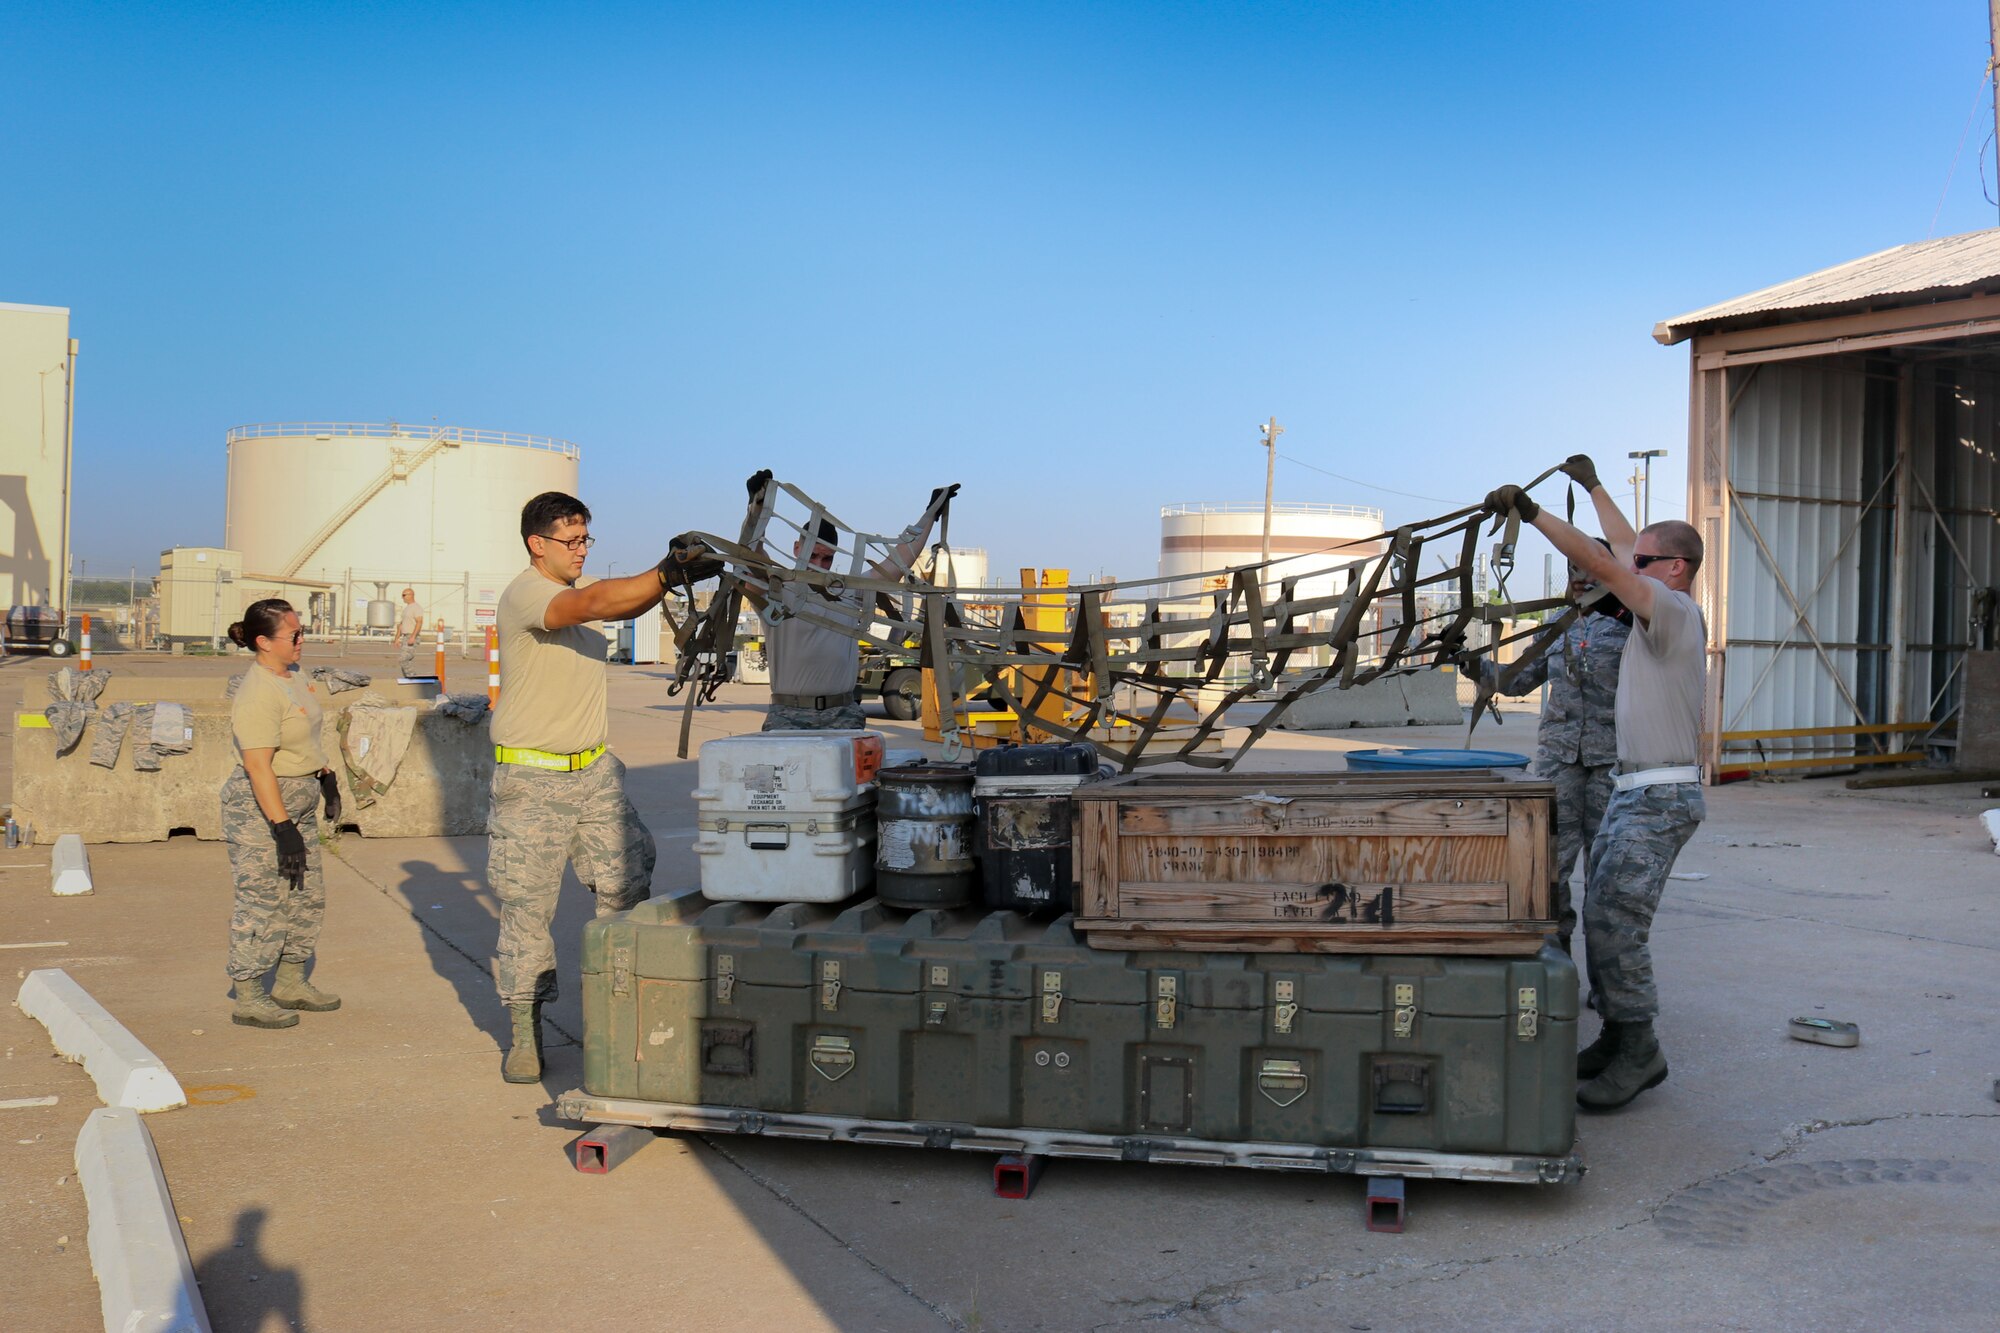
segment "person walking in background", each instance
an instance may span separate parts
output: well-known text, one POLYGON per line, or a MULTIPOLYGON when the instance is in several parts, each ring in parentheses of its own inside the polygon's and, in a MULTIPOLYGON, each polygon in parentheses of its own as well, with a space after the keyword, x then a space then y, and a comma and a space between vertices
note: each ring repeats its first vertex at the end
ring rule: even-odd
MULTIPOLYGON (((1525 696, 1546 683, 1549 690, 1538 727, 1536 755, 1531 772, 1556 787, 1557 856, 1555 865, 1557 933, 1562 948, 1569 953, 1578 918, 1571 891, 1572 869, 1587 856, 1612 790, 1617 751, 1615 710, 1620 661, 1630 629, 1630 612, 1608 592, 1586 608, 1545 650, 1540 637, 1533 646, 1541 652, 1499 692, 1515 697, 1525 696)), ((1569 596, 1577 602, 1597 589, 1596 581, 1572 565, 1569 571, 1569 596)), ((1478 668, 1482 680, 1498 685, 1504 666, 1482 656, 1478 668)))
POLYGON ((399 674, 406 679, 417 675, 418 651, 424 622, 423 609, 416 599, 413 588, 406 587, 402 591, 393 644, 399 649, 399 674))
POLYGON ((297 613, 286 600, 266 599, 253 603, 228 631, 230 641, 257 655, 235 692, 231 727, 241 760, 221 789, 221 820, 235 886, 227 968, 235 989, 234 1024, 269 1028, 291 1027, 300 1022, 294 1010, 329 1011, 340 1008, 341 999, 314 986, 305 972, 315 953, 326 906, 317 828, 323 801, 329 826, 337 828, 341 809, 336 779, 321 746, 322 706, 316 685, 297 672, 304 636, 297 613), (267 993, 264 980, 275 964, 277 977, 267 993))
POLYGON ((502 907, 494 979, 509 1013, 513 1037, 502 1067, 504 1081, 527 1084, 542 1077, 540 1010, 559 995, 551 930, 565 863, 573 862, 580 881, 594 893, 597 916, 628 910, 648 898, 656 854, 655 841, 624 792, 624 764, 608 750, 607 639, 595 621, 629 619, 659 602, 668 585, 671 556, 641 574, 579 584, 588 551, 590 512, 579 499, 557 491, 535 496, 522 510, 520 532, 531 563, 504 591, 497 607, 501 686, 491 730, 497 760, 490 791, 488 879, 502 907))

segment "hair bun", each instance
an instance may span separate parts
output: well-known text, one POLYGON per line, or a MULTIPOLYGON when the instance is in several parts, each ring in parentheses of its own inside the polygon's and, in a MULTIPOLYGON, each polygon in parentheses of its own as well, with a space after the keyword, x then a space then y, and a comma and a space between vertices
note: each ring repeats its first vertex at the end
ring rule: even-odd
POLYGON ((231 624, 226 631, 228 639, 234 644, 240 647, 248 647, 244 623, 239 621, 231 624))

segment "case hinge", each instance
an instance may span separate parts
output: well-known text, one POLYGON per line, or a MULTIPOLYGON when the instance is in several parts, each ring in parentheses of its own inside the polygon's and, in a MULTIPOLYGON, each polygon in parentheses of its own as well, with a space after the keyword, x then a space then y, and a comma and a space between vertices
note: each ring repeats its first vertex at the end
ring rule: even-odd
POLYGON ((1041 986, 1042 993, 1041 1008, 1041 1022, 1052 1024, 1058 1022, 1063 998, 1062 991, 1062 973, 1052 970, 1043 972, 1041 986))
POLYGON ((841 989, 841 964, 836 961, 823 961, 821 971, 821 994, 820 999, 822 1010, 837 1011, 841 989))
POLYGON ((1279 980, 1274 983, 1274 1032, 1280 1035, 1288 1035, 1292 1033, 1294 1021, 1300 1007, 1295 1001, 1296 983, 1289 980, 1279 980))
POLYGON ((1392 1032, 1395 1037, 1407 1038, 1413 1035, 1416 1016, 1415 997, 1415 987, 1413 983, 1396 983, 1393 987, 1394 1008, 1392 1018, 1392 1032))
POLYGON ((735 979, 734 958, 733 954, 717 954, 715 961, 715 993, 717 1002, 726 1004, 732 1001, 735 979))
POLYGON ((1520 987, 1517 994, 1518 1009, 1517 1016, 1517 1039, 1525 1041, 1537 1039, 1539 1012, 1537 988, 1532 987, 1520 987))
POLYGON ((1162 1029, 1172 1029, 1177 1023, 1177 1006, 1178 982, 1176 977, 1163 975, 1156 979, 1156 1026, 1162 1029))

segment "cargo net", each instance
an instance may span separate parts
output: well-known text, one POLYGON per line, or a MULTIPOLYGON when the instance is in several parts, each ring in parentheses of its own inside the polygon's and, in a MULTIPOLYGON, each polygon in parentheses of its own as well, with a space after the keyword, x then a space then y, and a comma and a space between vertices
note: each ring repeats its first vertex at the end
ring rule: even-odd
POLYGON ((753 497, 736 539, 693 531, 673 541, 683 583, 665 609, 677 643, 675 694, 686 692, 679 753, 686 758, 692 711, 729 677, 728 655, 746 604, 770 627, 794 617, 867 643, 913 652, 934 683, 936 721, 948 760, 965 748, 961 725, 973 692, 1017 716, 1031 734, 1091 744, 1125 771, 1168 762, 1228 770, 1306 694, 1449 665, 1467 669, 1509 645, 1523 650, 1493 677, 1482 672, 1472 719, 1559 637, 1584 607, 1565 598, 1512 602, 1505 591, 1520 519, 1492 518, 1494 594, 1483 601, 1475 592, 1475 574, 1487 513, 1475 506, 1325 548, 1323 566, 1303 568, 1298 556, 1231 567, 1164 578, 1051 589, 955 586, 948 556, 949 499, 938 499, 923 518, 939 520, 938 543, 905 564, 898 552, 920 540, 922 524, 896 536, 858 532, 796 486, 771 480, 753 497), (1469 629, 1560 608, 1555 620, 1473 644, 1469 629), (1240 733, 1225 722, 1229 708, 1254 696, 1268 696, 1268 710, 1240 733), (713 576, 718 587, 702 606, 695 586, 713 576), (1306 583, 1339 590, 1302 596, 1306 583), (1323 648, 1325 663, 1307 664, 1323 648))

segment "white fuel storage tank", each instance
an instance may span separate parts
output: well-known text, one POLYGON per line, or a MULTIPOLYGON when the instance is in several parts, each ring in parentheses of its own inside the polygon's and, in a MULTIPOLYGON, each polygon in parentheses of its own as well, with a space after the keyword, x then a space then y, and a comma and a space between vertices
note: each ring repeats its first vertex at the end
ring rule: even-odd
MULTIPOLYGON (((1288 502, 1272 505, 1270 554, 1274 563, 1264 581, 1273 591, 1282 579, 1302 575, 1297 594, 1302 597, 1333 595, 1345 589, 1347 579, 1335 567, 1379 554, 1386 549, 1382 510, 1363 506, 1288 502)), ((1161 511, 1160 578, 1172 581, 1168 597, 1195 598, 1228 581, 1198 576, 1262 560, 1264 505, 1260 502, 1228 503, 1195 502, 1165 506, 1161 511)))
POLYGON ((246 424, 229 430, 224 547, 242 552, 246 575, 322 581, 336 587, 338 623, 359 630, 369 625, 368 604, 382 583, 397 602, 403 587, 413 588, 428 625, 442 618, 453 630, 489 624, 499 593, 527 562, 518 527, 525 501, 546 490, 577 494, 580 450, 567 440, 508 432, 400 423, 307 423, 246 424))

